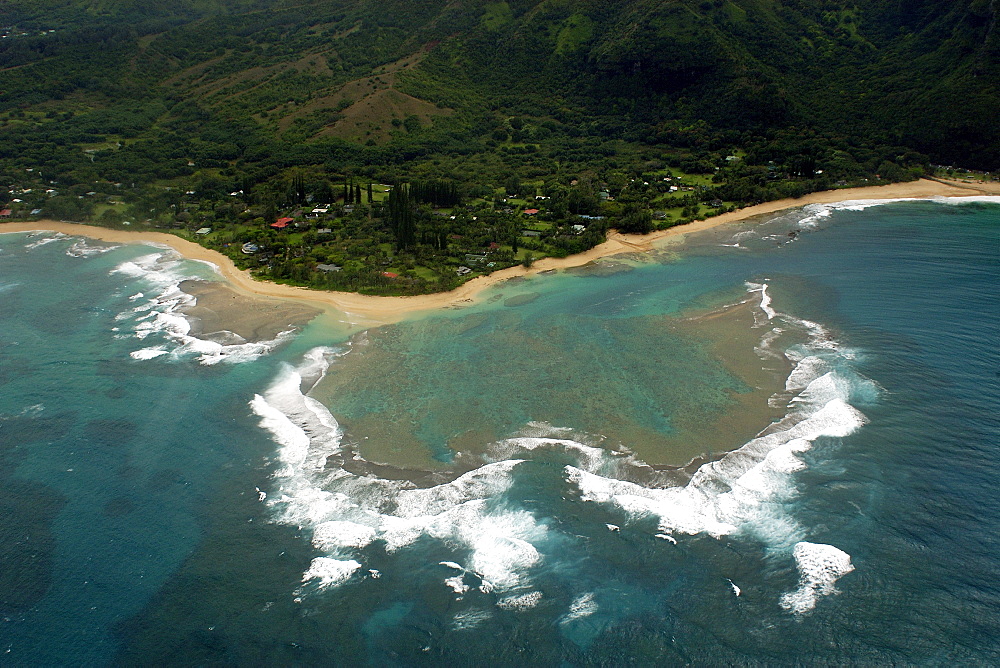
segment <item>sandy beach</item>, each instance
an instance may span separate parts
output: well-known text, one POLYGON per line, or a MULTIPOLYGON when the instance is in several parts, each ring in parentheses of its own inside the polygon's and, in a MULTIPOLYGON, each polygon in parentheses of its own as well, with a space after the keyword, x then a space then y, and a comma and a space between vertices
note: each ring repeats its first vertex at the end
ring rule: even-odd
POLYGON ((600 258, 621 254, 648 251, 670 239, 719 226, 810 204, 839 202, 853 200, 914 199, 942 197, 966 197, 980 195, 1000 195, 1000 183, 965 182, 922 179, 913 182, 816 192, 796 199, 784 199, 744 208, 718 216, 646 235, 628 235, 610 231, 607 241, 586 252, 565 258, 546 258, 535 261, 531 268, 516 266, 473 279, 451 292, 415 296, 395 297, 370 296, 351 293, 322 291, 255 280, 249 272, 238 269, 228 257, 172 234, 150 231, 124 231, 73 223, 50 221, 0 223, 0 233, 40 230, 48 230, 115 243, 153 242, 171 247, 184 256, 213 264, 235 292, 244 296, 267 300, 272 299, 291 300, 325 310, 334 309, 345 314, 350 322, 357 325, 379 325, 398 321, 410 313, 466 304, 473 301, 486 288, 509 279, 548 271, 582 266, 600 258))
POLYGON ((268 299, 242 294, 232 289, 224 282, 212 282, 200 280, 186 280, 181 283, 179 288, 197 299, 195 306, 184 309, 184 314, 192 323, 192 334, 201 338, 230 332, 249 342, 268 341, 276 339, 278 335, 290 329, 300 329, 320 313, 319 309, 294 300, 268 299))

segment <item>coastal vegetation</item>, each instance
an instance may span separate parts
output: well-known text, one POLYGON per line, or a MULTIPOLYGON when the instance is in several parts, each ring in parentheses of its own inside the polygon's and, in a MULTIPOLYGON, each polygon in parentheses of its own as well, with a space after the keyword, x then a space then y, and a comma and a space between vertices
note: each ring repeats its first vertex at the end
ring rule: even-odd
POLYGON ((1000 129, 993 120, 1000 105, 1000 50, 995 3, 873 0, 700 0, 514 0, 509 2, 368 0, 189 0, 173 3, 10 0, 0 10, 0 183, 7 188, 5 217, 77 220, 115 227, 163 228, 219 250, 259 276, 282 282, 375 294, 415 294, 449 289, 477 275, 547 256, 566 256, 600 244, 609 228, 641 234, 743 206, 824 189, 914 179, 944 164, 993 171, 1000 163, 1000 129))

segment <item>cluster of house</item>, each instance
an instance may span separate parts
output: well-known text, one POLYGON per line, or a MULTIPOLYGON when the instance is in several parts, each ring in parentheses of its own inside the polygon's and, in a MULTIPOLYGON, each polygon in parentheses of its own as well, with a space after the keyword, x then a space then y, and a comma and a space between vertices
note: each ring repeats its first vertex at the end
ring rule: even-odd
MULTIPOLYGON (((330 212, 333 207, 330 203, 312 208, 307 212, 296 212, 295 215, 303 215, 306 219, 315 220, 320 218, 329 216, 330 212)), ((290 226, 295 227, 300 227, 302 223, 296 223, 294 218, 285 216, 278 219, 269 226, 277 230, 283 230, 290 226)), ((352 213, 354 210, 354 206, 349 204, 341 207, 345 215, 352 213)), ((330 229, 325 231, 329 233, 330 229)), ((321 234, 324 231, 320 230, 321 234)))
POLYGON ((6 39, 31 36, 46 36, 57 31, 54 29, 49 29, 36 32, 31 32, 12 26, 2 26, 0 29, 0 39, 6 39))

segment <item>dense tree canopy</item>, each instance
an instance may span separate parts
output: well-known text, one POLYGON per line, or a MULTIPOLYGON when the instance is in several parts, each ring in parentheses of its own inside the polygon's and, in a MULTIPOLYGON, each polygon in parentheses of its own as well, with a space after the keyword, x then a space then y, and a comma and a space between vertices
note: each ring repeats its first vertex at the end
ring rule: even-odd
POLYGON ((213 227, 205 240, 272 277, 324 286, 399 293, 447 288, 467 276, 542 255, 574 252, 600 242, 608 225, 642 232, 754 202, 843 185, 914 178, 934 163, 986 170, 1000 166, 1000 74, 996 3, 875 0, 513 0, 509 2, 370 0, 184 0, 176 3, 9 0, 0 10, 0 165, 16 215, 41 214, 111 224, 148 224, 185 230, 213 227), (294 232, 283 237, 269 226, 280 216, 292 218, 294 232), (251 257, 238 250, 254 239, 265 251, 251 257))

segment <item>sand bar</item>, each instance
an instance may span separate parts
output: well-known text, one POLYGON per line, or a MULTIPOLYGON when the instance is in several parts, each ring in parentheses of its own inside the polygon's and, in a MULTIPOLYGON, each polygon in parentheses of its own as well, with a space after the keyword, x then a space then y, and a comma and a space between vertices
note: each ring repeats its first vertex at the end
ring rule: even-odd
POLYGON ((248 271, 238 269, 228 257, 172 234, 150 231, 125 231, 80 224, 51 221, 0 223, 0 233, 47 230, 116 243, 153 242, 171 247, 186 257, 212 263, 237 292, 258 297, 288 299, 326 309, 332 308, 345 314, 353 324, 374 325, 396 322, 411 313, 465 304, 473 301, 486 288, 508 279, 547 271, 581 266, 600 258, 626 253, 649 251, 664 240, 706 230, 721 225, 816 203, 832 203, 854 200, 915 199, 941 197, 966 197, 980 195, 1000 195, 1000 183, 920 179, 912 182, 816 192, 796 199, 784 199, 744 208, 718 216, 646 235, 628 235, 610 231, 607 241, 585 252, 565 258, 545 258, 535 261, 531 268, 516 266, 473 279, 451 292, 415 296, 385 297, 315 290, 254 279, 248 271))
POLYGON ((197 305, 183 309, 183 313, 192 323, 191 334, 200 338, 211 337, 230 332, 249 342, 274 341, 281 333, 294 329, 300 329, 320 313, 320 309, 295 300, 272 299, 250 296, 233 290, 224 282, 193 280, 184 280, 179 287, 185 292, 194 296, 197 305))

